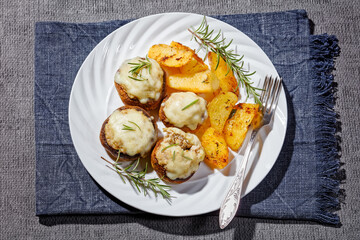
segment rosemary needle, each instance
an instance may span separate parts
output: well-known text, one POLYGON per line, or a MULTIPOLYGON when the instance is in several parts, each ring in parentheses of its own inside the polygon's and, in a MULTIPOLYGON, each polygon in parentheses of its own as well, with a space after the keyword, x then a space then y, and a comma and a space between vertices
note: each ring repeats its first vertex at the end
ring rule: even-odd
POLYGON ((135 129, 127 125, 123 124, 123 126, 122 130, 126 130, 135 131, 135 129))
POLYGON ((189 104, 187 105, 183 108, 182 107, 182 111, 188 108, 193 105, 199 101, 199 99, 197 99, 195 100, 189 104))
POLYGON ((183 159, 184 158, 188 160, 194 161, 193 160, 193 159, 184 155, 184 152, 182 155, 183 159))
POLYGON ((172 144, 166 147, 165 147, 161 150, 162 152, 169 148, 174 146, 178 146, 178 144, 174 143, 176 144, 172 144))
POLYGON ((137 81, 143 81, 147 79, 141 79, 130 76, 127 76, 131 79, 137 81))
POLYGON ((141 131, 141 128, 137 125, 139 124, 134 123, 136 122, 130 121, 129 122, 133 124, 141 131))

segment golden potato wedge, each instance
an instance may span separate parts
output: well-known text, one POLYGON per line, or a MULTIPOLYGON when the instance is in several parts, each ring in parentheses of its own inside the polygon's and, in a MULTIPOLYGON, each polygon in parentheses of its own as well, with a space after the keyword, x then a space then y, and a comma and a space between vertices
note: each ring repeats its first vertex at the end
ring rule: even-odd
POLYGON ((186 64, 179 68, 180 72, 184 74, 201 72, 202 71, 208 70, 208 66, 202 61, 202 59, 197 57, 197 55, 193 55, 195 56, 186 64))
POLYGON ((219 85, 219 81, 218 79, 213 72, 210 71, 209 74, 209 78, 211 83, 212 91, 213 92, 203 93, 202 92, 201 97, 203 97, 207 102, 211 102, 218 94, 219 85))
POLYGON ((194 50, 180 43, 172 41, 170 45, 171 46, 178 49, 188 51, 194 52, 191 60, 186 64, 179 69, 181 73, 186 74, 191 73, 195 73, 203 71, 208 70, 208 67, 200 57, 196 54, 194 50))
POLYGON ((189 51, 193 51, 193 49, 189 48, 189 47, 178 42, 172 41, 170 44, 170 46, 178 49, 189 51))
POLYGON ((208 114, 210 121, 211 125, 216 131, 221 132, 222 132, 225 124, 229 116, 231 111, 235 105, 238 99, 238 98, 235 94, 231 92, 226 92, 228 93, 223 93, 216 96, 208 105, 208 114))
POLYGON ((192 58, 194 54, 192 51, 180 49, 164 44, 156 44, 158 45, 154 45, 150 48, 148 53, 148 57, 153 59, 157 61, 160 65, 170 67, 181 67, 188 63, 192 58))
POLYGON ((166 79, 168 87, 182 91, 189 91, 197 93, 209 93, 213 92, 213 90, 211 80, 211 74, 209 70, 201 72, 200 72, 193 74, 177 74, 171 75, 166 79))
POLYGON ((201 138, 201 142, 203 147, 204 147, 205 153, 205 157, 204 161, 209 167, 214 168, 222 169, 223 168, 228 164, 229 155, 229 151, 225 140, 221 133, 217 132, 214 128, 210 127, 204 133, 201 138))
POLYGON ((255 116, 258 114, 259 106, 258 104, 240 103, 233 108, 235 112, 232 117, 227 120, 223 131, 225 139, 227 144, 232 150, 237 151, 241 146, 245 138, 250 125, 255 116))
POLYGON ((219 80, 220 84, 219 93, 224 92, 222 93, 228 92, 232 92, 239 96, 238 83, 231 69, 228 73, 228 68, 226 63, 220 56, 218 65, 217 67, 218 58, 216 53, 210 52, 208 54, 208 58, 210 66, 211 71, 215 73, 215 74, 219 80))

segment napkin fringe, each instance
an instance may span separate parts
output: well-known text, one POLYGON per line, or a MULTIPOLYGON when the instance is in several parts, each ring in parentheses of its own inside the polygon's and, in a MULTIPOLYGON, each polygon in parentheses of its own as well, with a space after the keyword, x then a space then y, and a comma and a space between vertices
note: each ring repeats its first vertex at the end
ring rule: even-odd
POLYGON ((335 178, 340 166, 339 160, 339 156, 337 148, 337 140, 335 134, 337 130, 336 125, 337 122, 334 107, 335 102, 332 70, 334 70, 334 58, 339 55, 340 50, 338 43, 338 39, 334 36, 325 34, 312 37, 310 42, 311 60, 313 69, 315 70, 312 76, 315 87, 315 97, 314 102, 316 103, 314 107, 315 125, 316 156, 318 160, 318 180, 321 184, 317 192, 317 202, 318 208, 316 216, 317 220, 322 223, 340 225, 339 216, 332 211, 340 206, 338 198, 340 181, 335 178))

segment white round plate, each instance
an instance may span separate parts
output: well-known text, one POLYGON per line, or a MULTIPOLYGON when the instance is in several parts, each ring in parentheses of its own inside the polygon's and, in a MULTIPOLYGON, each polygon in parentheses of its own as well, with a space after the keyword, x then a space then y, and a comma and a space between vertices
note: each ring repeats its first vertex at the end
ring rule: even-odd
MULTIPOLYGON (((235 171, 240 162, 232 161, 224 170, 211 170, 202 162, 199 169, 189 181, 178 185, 173 185, 170 194, 175 197, 170 203, 161 197, 152 195, 145 196, 135 190, 129 183, 124 184, 118 175, 106 166, 106 162, 102 160, 101 156, 110 159, 101 144, 99 138, 99 133, 103 122, 114 110, 123 105, 114 87, 114 75, 121 64, 124 60, 138 56, 144 57, 152 45, 161 43, 168 44, 172 41, 176 41, 195 49, 199 48, 197 44, 192 38, 187 29, 192 26, 197 27, 203 21, 203 16, 189 13, 166 13, 146 17, 136 20, 121 27, 110 34, 98 44, 88 56, 79 70, 72 88, 69 105, 69 125, 74 146, 83 164, 91 176, 107 191, 118 199, 127 204, 143 211, 166 216, 187 216, 203 214, 219 209, 221 203, 234 177, 235 171)), ((253 150, 259 158, 254 163, 251 169, 247 170, 243 195, 247 194, 261 182, 273 166, 283 145, 287 122, 287 106, 284 91, 282 91, 280 97, 272 131, 262 134, 264 140, 261 145, 261 151, 253 150)), ((222 30, 225 39, 233 39, 232 47, 238 54, 243 55, 245 64, 251 72, 256 70, 256 74, 251 77, 256 86, 262 86, 262 82, 266 75, 279 76, 270 60, 257 44, 239 30, 223 22, 207 16, 207 21, 211 29, 222 30)), ((158 177, 153 170, 147 177, 158 177)), ((158 122, 159 130, 164 127, 162 123, 158 122)), ((242 102, 246 94, 242 94, 242 102)))

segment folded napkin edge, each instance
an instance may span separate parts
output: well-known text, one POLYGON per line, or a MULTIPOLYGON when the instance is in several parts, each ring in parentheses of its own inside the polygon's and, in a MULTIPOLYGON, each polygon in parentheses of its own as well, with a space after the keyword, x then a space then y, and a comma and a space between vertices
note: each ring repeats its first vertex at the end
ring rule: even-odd
POLYGON ((316 116, 314 121, 315 125, 315 138, 317 165, 318 174, 317 179, 320 183, 317 192, 317 210, 316 217, 319 222, 329 224, 340 225, 340 221, 339 216, 332 211, 339 208, 340 204, 338 199, 341 179, 338 179, 340 165, 338 147, 338 140, 336 136, 338 122, 334 108, 335 103, 334 78, 332 72, 335 68, 335 58, 340 54, 340 48, 338 44, 338 39, 333 35, 323 34, 311 36, 310 45, 311 63, 314 70, 311 77, 314 82, 315 104, 313 108, 313 115, 316 116))

